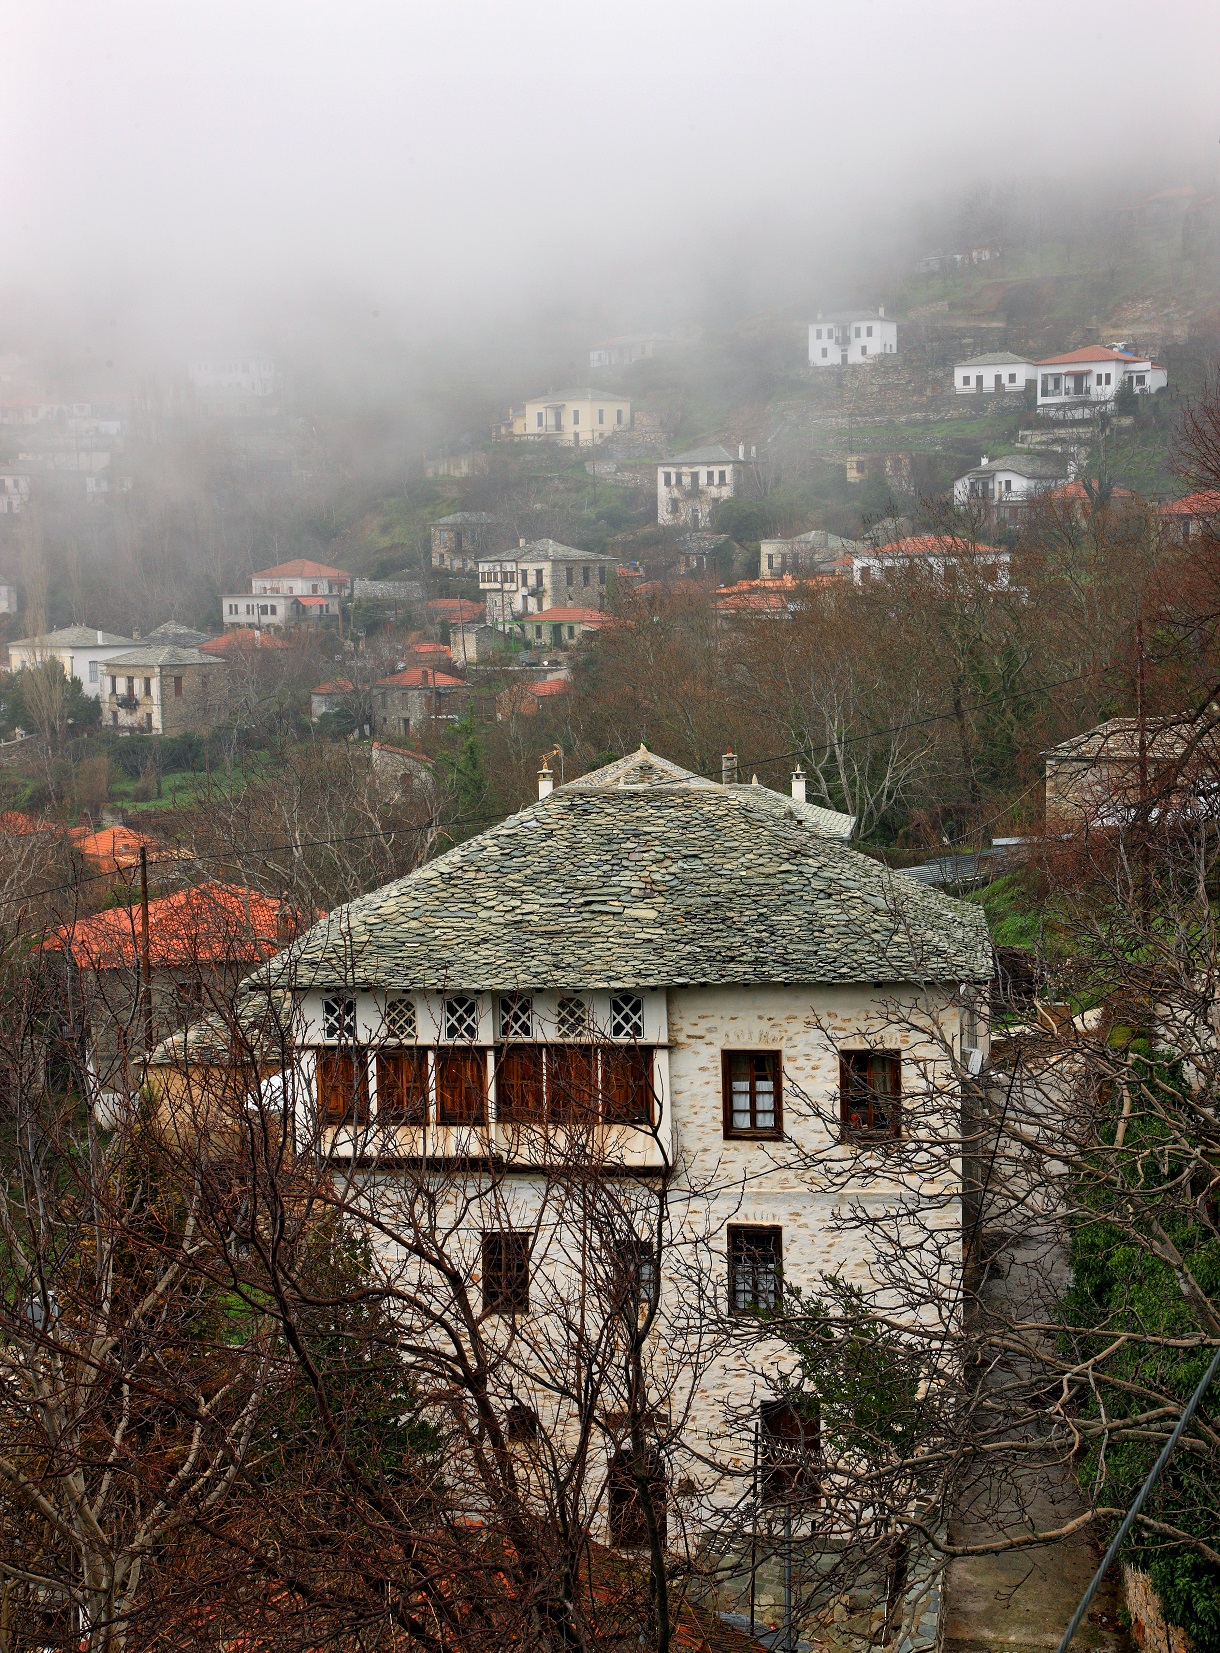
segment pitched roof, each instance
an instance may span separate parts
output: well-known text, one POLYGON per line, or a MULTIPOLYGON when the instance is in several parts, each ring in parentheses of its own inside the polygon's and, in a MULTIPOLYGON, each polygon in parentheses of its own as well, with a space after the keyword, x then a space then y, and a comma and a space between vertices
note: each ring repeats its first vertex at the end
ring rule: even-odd
POLYGON ((874 550, 867 550, 856 554, 864 560, 871 556, 897 557, 902 556, 945 555, 958 557, 975 555, 1008 557, 1007 552, 989 544, 972 544, 950 535, 922 535, 908 537, 881 545, 874 550))
POLYGON ((722 464, 741 463, 739 456, 732 453, 722 445, 707 445, 673 456, 668 460, 657 462, 662 466, 667 463, 691 463, 696 464, 717 463, 722 464))
POLYGON ((557 677, 533 682, 523 686, 525 692, 536 698, 548 698, 563 695, 572 692, 572 684, 570 679, 557 677))
POLYGON ((794 800, 754 785, 723 787, 640 752, 567 785, 400 880, 340 908, 272 962, 263 976, 278 985, 485 991, 554 987, 597 989, 663 985, 947 982, 990 978, 991 952, 984 913, 903 878, 821 830, 794 800))
POLYGON ((340 678, 326 682, 315 687, 310 691, 312 695, 337 694, 347 694, 353 692, 353 683, 347 679, 340 678))
POLYGON ((425 605, 428 612, 435 617, 452 621, 473 621, 485 618, 485 607, 468 599, 454 598, 430 599, 425 605))
POLYGON ((622 394, 602 388, 595 388, 587 386, 548 392, 526 398, 528 402, 554 403, 572 401, 615 402, 625 403, 631 399, 622 394))
POLYGON ((156 840, 132 828, 125 826, 91 831, 87 828, 72 829, 66 835, 80 854, 111 870, 134 867, 138 863, 140 848, 146 849, 148 862, 180 859, 181 852, 168 849, 156 840))
POLYGON ((1127 363, 1148 358, 1138 358, 1131 352, 1117 351, 1105 346, 1089 346, 1041 360, 1034 365, 1041 366, 1081 364, 1099 361, 1113 361, 1127 363))
POLYGON ((41 646, 48 649, 63 647, 134 646, 136 640, 119 634, 113 634, 83 625, 74 625, 36 636, 15 640, 9 647, 22 647, 41 646))
POLYGON ((377 686, 414 687, 434 687, 465 686, 463 680, 446 673, 430 667, 412 667, 377 681, 377 686))
POLYGON ((490 513, 473 511, 459 511, 434 520, 433 526, 461 525, 468 524, 493 524, 496 519, 490 513))
POLYGON ((211 634, 188 627, 173 620, 161 624, 148 633, 142 641, 146 643, 171 643, 186 647, 197 647, 204 642, 209 640, 211 634))
POLYGON ((585 551, 548 538, 542 538, 519 546, 513 550, 489 556, 479 560, 488 562, 531 561, 571 561, 616 563, 618 559, 604 553, 585 551))
MULTIPOLYGON (((273 955, 285 942, 280 903, 255 891, 219 883, 207 883, 149 901, 149 959, 154 968, 230 962, 255 964, 273 955)), ((138 961, 141 920, 139 906, 110 908, 56 930, 44 945, 67 950, 80 968, 97 970, 129 967, 138 961)))
POLYGON ((138 644, 128 651, 110 658, 105 664, 108 671, 114 668, 137 667, 165 668, 179 666, 213 666, 220 663, 211 653, 205 653, 199 649, 182 647, 170 644, 152 645, 138 644))
POLYGON ((228 652, 250 650, 261 648, 291 648, 292 644, 287 639, 275 636, 268 632, 249 627, 243 627, 199 645, 199 653, 223 658, 228 652))
MULTIPOLYGON (((1131 760, 1139 754, 1139 722, 1133 717, 1115 717, 1068 739, 1044 753, 1044 757, 1067 761, 1095 761, 1099 759, 1131 760)), ((1215 760, 1217 741, 1215 734, 1203 726, 1197 725, 1187 713, 1176 716, 1149 718, 1145 721, 1146 753, 1155 760, 1171 759, 1185 752, 1196 740, 1211 762, 1215 760)))
POLYGON ((980 464, 964 474, 971 476, 993 475, 998 472, 1009 471, 1032 479, 1043 480, 1052 480, 1066 476, 1068 468, 1066 458, 1055 452, 1005 454, 980 464))
POLYGON ((1202 489, 1193 492, 1179 499, 1162 504, 1159 508, 1159 514, 1169 516, 1181 515, 1196 516, 1209 516, 1220 515, 1220 490, 1212 489, 1202 489))
POLYGON ((571 607, 555 607, 539 612, 518 617, 519 623, 525 624, 534 622, 551 623, 576 623, 591 627, 599 627, 609 624, 611 617, 600 611, 577 606, 571 607))
POLYGON ((351 575, 345 571, 309 559, 295 558, 267 569, 256 571, 252 577, 256 579, 275 577, 322 577, 350 579, 351 575))
POLYGON ((1006 351, 985 354, 955 363, 956 368, 974 368, 1008 366, 1033 366, 1031 358, 1016 355, 1006 351))
POLYGON ((50 835, 58 834, 61 830, 58 826, 43 819, 14 810, 0 812, 0 833, 12 836, 25 836, 45 834, 50 835))

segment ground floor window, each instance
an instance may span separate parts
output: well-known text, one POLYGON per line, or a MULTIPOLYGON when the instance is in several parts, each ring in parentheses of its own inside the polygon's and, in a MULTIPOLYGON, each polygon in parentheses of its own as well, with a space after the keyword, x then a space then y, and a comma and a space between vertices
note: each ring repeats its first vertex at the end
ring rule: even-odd
POLYGON ((662 1460, 655 1448, 648 1449, 643 1463, 638 1470, 632 1449, 628 1446, 619 1450, 610 1461, 607 1486, 610 1541, 614 1547, 626 1549, 646 1548, 649 1544, 649 1508, 661 1543, 665 1544, 667 1536, 667 1483, 662 1460))
POLYGON ((901 1054, 894 1051, 846 1050, 840 1052, 840 1098, 841 1134, 844 1139, 897 1138, 901 1130, 901 1054))
POLYGON ((742 1314, 774 1310, 779 1304, 782 1281, 782 1229, 777 1226, 731 1226, 728 1231, 729 1303, 732 1312, 742 1314))

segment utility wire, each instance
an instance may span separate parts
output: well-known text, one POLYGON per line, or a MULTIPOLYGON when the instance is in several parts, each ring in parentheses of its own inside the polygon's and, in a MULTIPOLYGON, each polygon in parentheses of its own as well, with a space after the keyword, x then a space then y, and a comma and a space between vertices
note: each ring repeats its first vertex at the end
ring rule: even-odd
POLYGON ((1059 1644, 1057 1653, 1066 1653, 1077 1630, 1106 1573, 1114 1561, 1146 1499, 1160 1477, 1185 1429, 1201 1402, 1220 1368, 1220 1346, 1218 1346, 1204 1375, 1182 1413, 1173 1431, 1123 1519, 1096 1572, 1093 1576, 1059 1644))

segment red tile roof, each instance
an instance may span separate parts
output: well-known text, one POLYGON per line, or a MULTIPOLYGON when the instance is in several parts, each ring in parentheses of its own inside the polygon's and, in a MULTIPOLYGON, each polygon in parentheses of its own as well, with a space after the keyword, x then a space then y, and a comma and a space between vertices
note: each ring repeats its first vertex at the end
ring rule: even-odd
POLYGON ((430 667, 412 667, 385 678, 377 680, 377 686, 416 687, 428 688, 435 687, 464 686, 463 680, 430 667))
POLYGON ((61 831, 59 827, 40 818, 30 816, 18 811, 0 811, 0 832, 16 836, 25 836, 44 833, 55 834, 61 831))
POLYGON ((1170 516, 1178 515, 1203 516, 1220 515, 1220 490, 1203 489, 1191 493, 1180 499, 1162 504, 1159 508, 1160 514, 1170 516))
POLYGON ((1129 362, 1148 359, 1136 357, 1133 353, 1116 351, 1106 346, 1091 346, 1041 360, 1034 365, 1040 366, 1065 365, 1103 361, 1129 362))
MULTIPOLYGON (((949 535, 925 535, 909 537, 880 546, 874 554, 885 556, 953 555, 1006 555, 999 548, 986 544, 973 544, 949 535)), ((855 555, 861 560, 866 560, 870 552, 859 552, 855 555)))
MULTIPOLYGON (((151 900, 148 905, 150 962, 153 967, 185 967, 232 962, 252 965, 268 958, 291 939, 290 927, 283 920, 281 903, 252 890, 218 883, 210 883, 151 900)), ((68 951, 79 968, 99 970, 130 967, 139 961, 141 918, 139 904, 108 909, 90 917, 77 920, 52 934, 44 945, 68 951)))
POLYGON ((484 606, 466 599, 454 598, 430 599, 425 605, 428 612, 436 618, 460 622, 474 622, 486 619, 484 606))
POLYGON ((337 679, 312 688, 311 695, 350 693, 354 691, 352 681, 346 679, 337 679))
POLYGON ((253 578, 258 579, 278 577, 333 578, 350 580, 352 576, 345 571, 307 559, 297 558, 254 573, 253 578))
POLYGON ((524 686, 527 692, 536 698, 548 698, 569 693, 573 690, 570 680, 561 678, 554 678, 531 683, 524 686))
POLYGON ((104 869, 110 871, 135 867, 139 862, 139 852, 143 847, 150 863, 181 858, 181 852, 169 849, 158 841, 134 829, 125 826, 92 831, 87 828, 71 829, 66 835, 81 855, 96 862, 104 869))
POLYGON ((288 648, 292 646, 286 638, 274 636, 265 631, 248 628, 240 628, 220 637, 208 641, 199 645, 199 652, 221 658, 230 652, 247 650, 261 647, 276 648, 288 648))

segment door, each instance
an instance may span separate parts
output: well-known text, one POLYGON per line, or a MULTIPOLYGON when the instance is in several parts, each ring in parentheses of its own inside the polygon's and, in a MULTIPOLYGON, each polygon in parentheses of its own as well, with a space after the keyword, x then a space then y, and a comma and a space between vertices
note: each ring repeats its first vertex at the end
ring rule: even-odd
POLYGON ((997 373, 994 377, 994 390, 998 393, 1002 392, 1003 388, 1003 374, 997 373))

